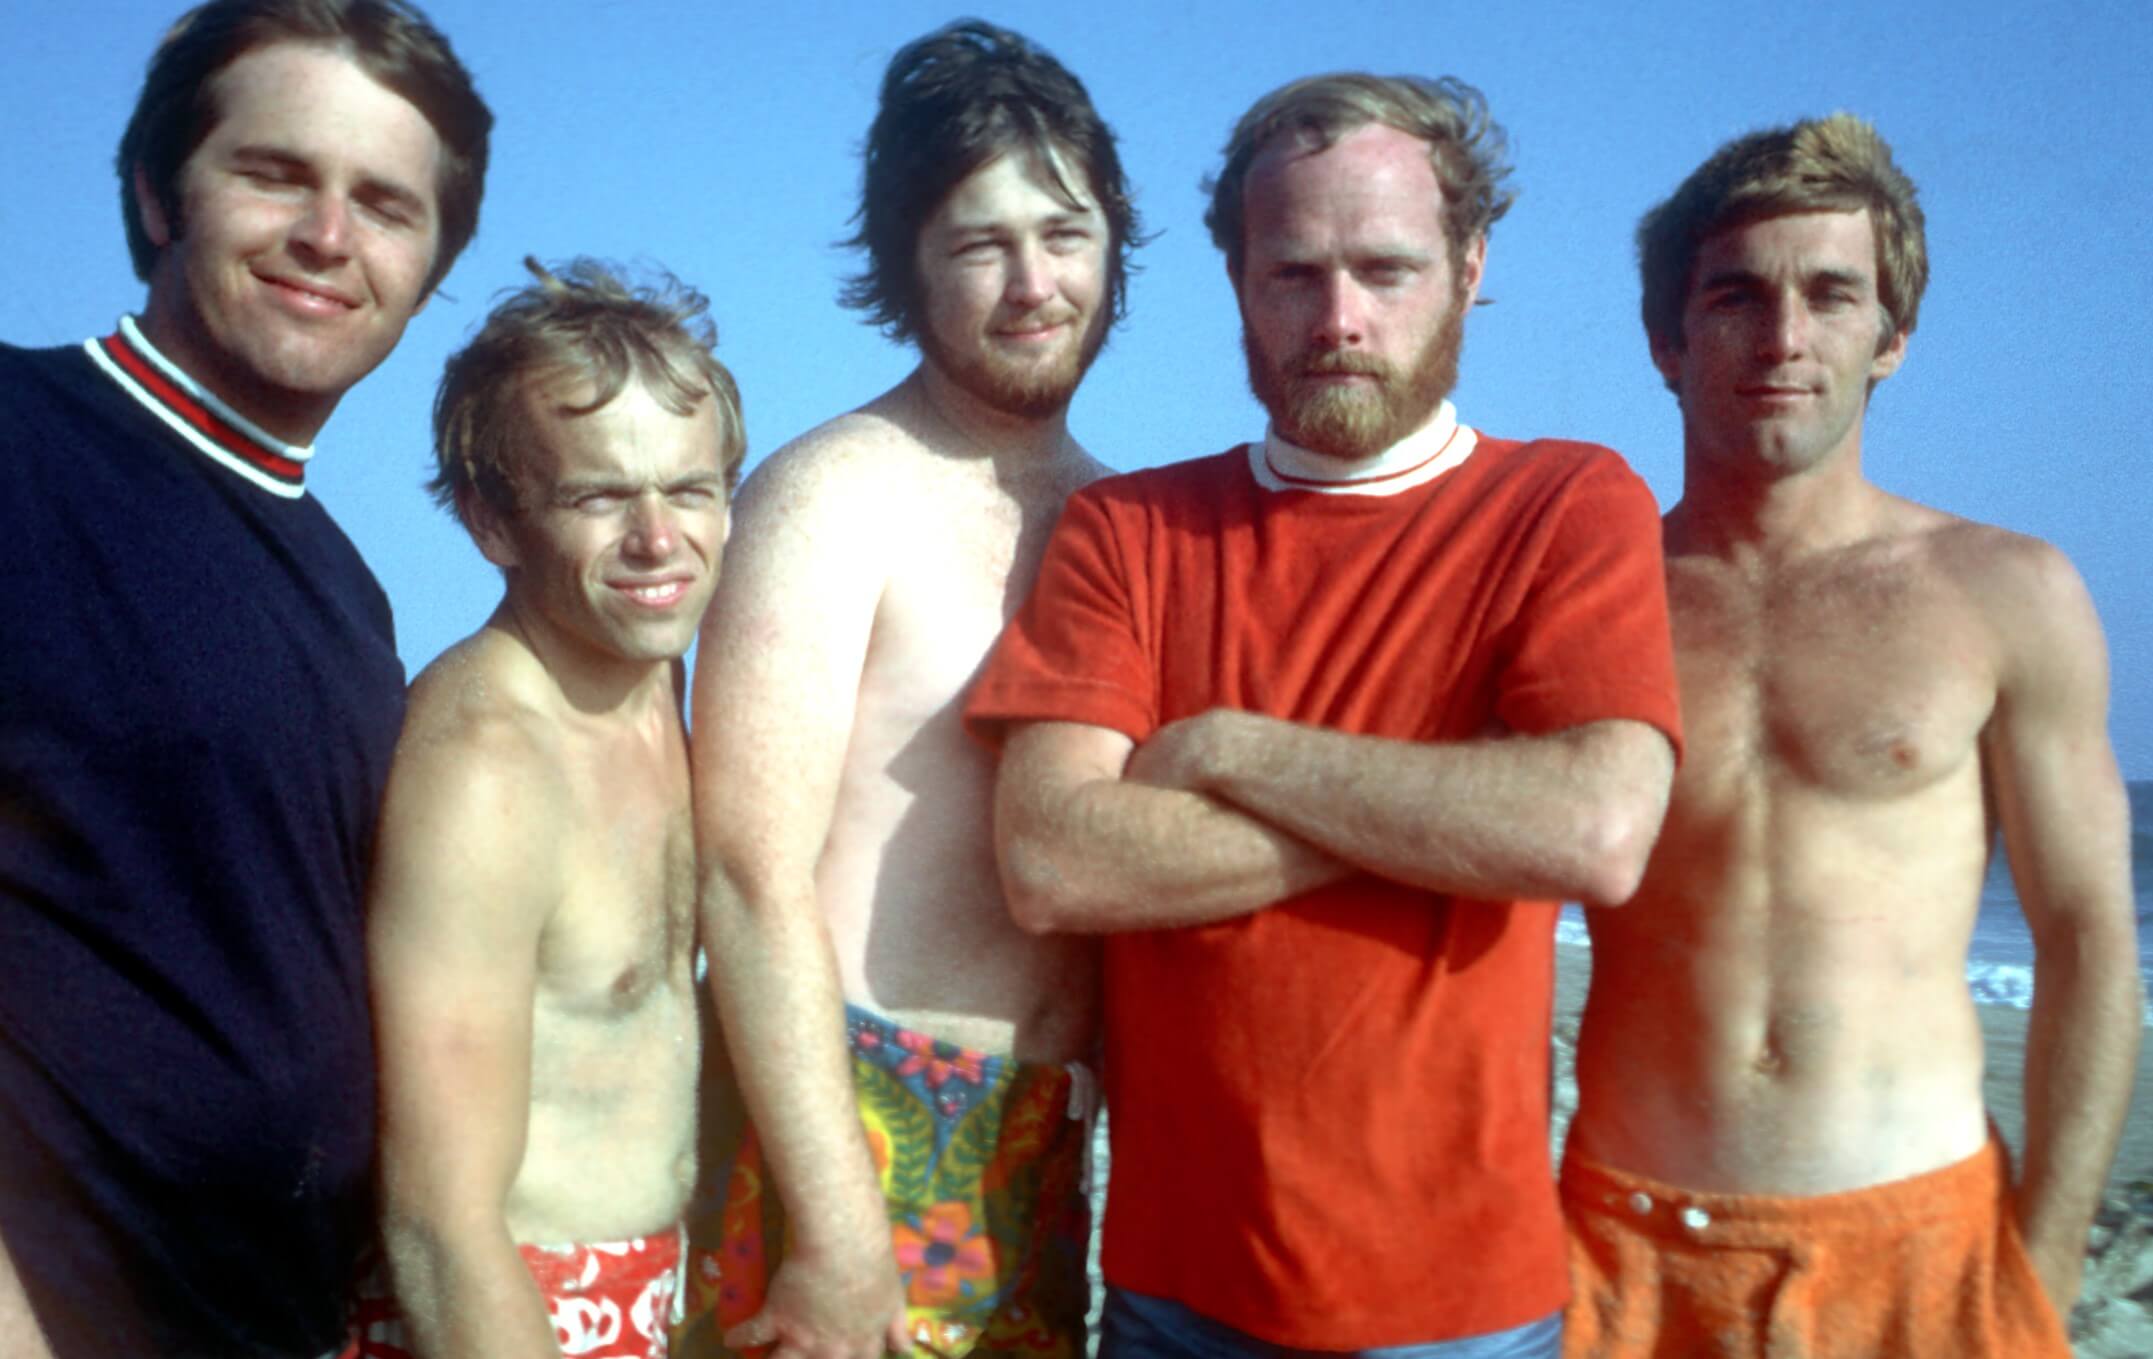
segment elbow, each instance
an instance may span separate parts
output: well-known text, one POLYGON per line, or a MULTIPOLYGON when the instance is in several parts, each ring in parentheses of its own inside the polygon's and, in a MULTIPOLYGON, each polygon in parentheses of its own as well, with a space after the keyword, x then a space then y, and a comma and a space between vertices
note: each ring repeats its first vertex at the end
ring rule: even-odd
POLYGON ((1111 861, 1100 856, 1080 840, 1061 832, 1059 822, 1043 820, 1026 825, 998 827, 997 860, 1005 904, 1015 924, 1027 934, 1098 933, 1123 914, 1117 894, 1127 888, 1111 861))
POLYGON ((1661 732, 1618 723, 1619 731, 1598 733, 1595 745, 1597 757, 1582 785, 1570 844, 1575 849, 1562 897, 1595 907, 1618 907, 1635 895, 1644 879, 1667 808, 1674 771, 1674 751, 1661 732))
POLYGON ((998 857, 1004 898, 1013 921, 1027 934, 1040 935, 1067 931, 1081 914, 1080 903, 1067 877, 1058 869, 1056 857, 1045 847, 1014 836, 1003 844, 998 857))
POLYGON ((1643 880, 1664 812, 1664 796, 1648 800, 1634 797, 1610 798, 1584 812, 1573 842, 1576 852, 1568 868, 1562 896, 1591 907, 1617 907, 1634 896, 1643 880))

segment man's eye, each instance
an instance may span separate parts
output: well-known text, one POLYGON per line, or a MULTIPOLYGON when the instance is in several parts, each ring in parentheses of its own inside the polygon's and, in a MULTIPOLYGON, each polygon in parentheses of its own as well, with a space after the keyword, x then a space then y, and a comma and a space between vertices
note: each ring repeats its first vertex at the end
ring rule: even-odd
POLYGON ((382 220, 398 226, 411 226, 417 222, 417 214, 409 203, 399 198, 363 198, 360 205, 371 214, 382 220))

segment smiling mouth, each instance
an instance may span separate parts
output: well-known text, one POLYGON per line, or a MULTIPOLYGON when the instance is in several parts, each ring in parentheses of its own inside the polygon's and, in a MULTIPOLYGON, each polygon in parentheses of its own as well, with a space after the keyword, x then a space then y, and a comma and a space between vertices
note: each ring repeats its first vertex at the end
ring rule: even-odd
POLYGON ((283 297, 311 310, 330 311, 354 310, 358 305, 356 300, 338 291, 314 284, 273 275, 256 274, 255 277, 283 297))
POLYGON ((996 338, 1020 342, 1036 341, 1060 334, 1072 324, 1071 318, 1062 318, 1051 321, 1028 320, 1019 324, 996 328, 991 332, 996 338))
POLYGON ((667 607, 677 603, 686 595, 690 584, 685 578, 644 584, 618 584, 612 587, 640 605, 657 608, 667 607))

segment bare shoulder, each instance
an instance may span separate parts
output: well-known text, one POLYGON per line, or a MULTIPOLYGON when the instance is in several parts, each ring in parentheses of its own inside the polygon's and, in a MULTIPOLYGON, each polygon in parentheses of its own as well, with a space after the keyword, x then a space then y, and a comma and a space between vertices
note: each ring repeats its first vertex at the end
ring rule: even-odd
POLYGON ((818 526, 828 521, 874 520, 889 496, 907 484, 906 468, 920 461, 922 443, 887 410, 885 398, 821 424, 783 445, 758 465, 741 490, 736 514, 748 523, 797 524, 803 515, 818 526))
POLYGON ((2083 580, 2066 555, 2048 541, 1999 526, 1934 512, 1938 521, 1926 536, 1934 566, 1963 583, 1968 591, 2007 609, 2083 606, 2087 597, 2083 580))
MULTIPOLYGON (((571 783, 560 762, 560 729, 545 715, 531 671, 543 671, 517 640, 490 626, 441 655, 414 683, 386 794, 368 892, 367 935, 376 997, 438 1003, 442 979, 452 975, 460 986, 485 986, 528 969, 559 905, 567 841, 575 826, 571 783)), ((409 1053, 412 1034, 406 1029, 400 1050, 409 1053)))
POLYGON ((2038 669, 2055 663, 2104 657, 2106 648, 2091 597, 2078 571, 2063 552, 2044 540, 1998 526, 1938 513, 1938 522, 1927 535, 1930 558, 1939 575, 1953 582, 1988 623, 2004 658, 2038 669))
POLYGON ((571 809, 559 727, 548 710, 553 694, 541 664, 516 640, 490 626, 443 653, 421 673, 411 689, 391 783, 388 835, 416 829, 430 838, 533 845, 550 843, 571 809))

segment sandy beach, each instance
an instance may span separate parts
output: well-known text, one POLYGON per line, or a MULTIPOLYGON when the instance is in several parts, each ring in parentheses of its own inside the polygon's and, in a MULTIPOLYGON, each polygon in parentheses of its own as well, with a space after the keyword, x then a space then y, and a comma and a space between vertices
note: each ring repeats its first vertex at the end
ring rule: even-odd
MULTIPOLYGON (((2153 1354, 2153 1043, 2142 1045, 2132 1108, 2090 1244, 2083 1294, 2071 1318, 2071 1335, 2077 1359, 2145 1359, 2153 1354)), ((1999 1005, 1978 1007, 1986 1044, 1986 1092, 1988 1104, 2008 1144, 2018 1147, 2022 1128, 2020 1089, 2023 1074, 2027 1012, 1999 1005)), ((1590 951, 1577 946, 1559 945, 1555 1022, 1557 1079, 1554 1137, 1557 1150, 1577 1099, 1571 1068, 1579 1016, 1590 974, 1590 951)))

